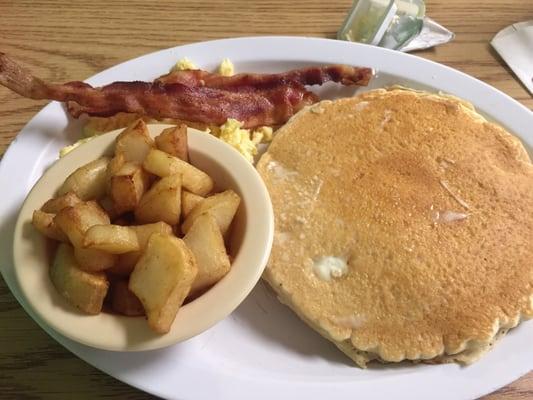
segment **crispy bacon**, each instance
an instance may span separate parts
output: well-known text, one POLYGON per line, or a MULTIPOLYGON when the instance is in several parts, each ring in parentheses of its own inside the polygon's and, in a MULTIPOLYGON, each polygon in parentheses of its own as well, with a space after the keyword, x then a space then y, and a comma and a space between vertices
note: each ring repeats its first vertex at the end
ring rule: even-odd
POLYGON ((354 67, 346 65, 332 65, 323 67, 309 67, 276 74, 261 74, 243 73, 227 77, 214 73, 198 70, 174 71, 155 80, 164 84, 177 83, 181 83, 190 86, 204 86, 229 90, 240 90, 249 88, 262 89, 266 89, 281 85, 292 83, 297 83, 304 86, 315 85, 321 85, 329 81, 341 83, 345 85, 352 85, 367 86, 372 75, 372 70, 369 68, 354 67))
POLYGON ((338 65, 323 67, 311 67, 278 74, 243 74, 227 77, 198 70, 174 72, 151 82, 116 82, 100 88, 95 88, 83 82, 72 82, 60 85, 47 84, 13 61, 0 52, 0 83, 23 96, 35 99, 47 99, 67 102, 69 112, 76 117, 84 113, 95 116, 110 116, 120 112, 127 112, 150 116, 156 118, 173 118, 209 124, 221 124, 231 117, 244 122, 245 127, 282 124, 303 107, 318 101, 318 97, 305 89, 305 85, 321 84, 330 81, 339 82, 348 85, 366 85, 372 75, 372 69, 338 65))
POLYGON ((139 114, 146 114, 156 118, 174 118, 190 121, 220 125, 230 117, 244 122, 244 127, 255 127, 265 125, 276 125, 284 122, 300 109, 317 101, 316 95, 297 85, 286 85, 267 90, 248 92, 234 92, 208 87, 191 87, 177 83, 168 85, 140 82, 116 82, 100 89, 80 88, 62 101, 74 101, 68 105, 69 112, 75 117, 84 113, 95 116, 110 116, 123 111, 139 114), (90 104, 86 108, 79 104, 90 104))

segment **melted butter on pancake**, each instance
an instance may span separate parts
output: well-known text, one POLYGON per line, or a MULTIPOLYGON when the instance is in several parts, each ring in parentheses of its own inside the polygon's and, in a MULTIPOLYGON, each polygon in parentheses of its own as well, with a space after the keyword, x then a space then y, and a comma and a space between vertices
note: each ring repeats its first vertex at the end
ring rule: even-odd
POLYGON ((346 274, 348 270, 348 266, 346 261, 343 257, 328 256, 324 256, 314 261, 313 266, 313 271, 318 278, 328 282, 334 278, 339 278, 346 274))

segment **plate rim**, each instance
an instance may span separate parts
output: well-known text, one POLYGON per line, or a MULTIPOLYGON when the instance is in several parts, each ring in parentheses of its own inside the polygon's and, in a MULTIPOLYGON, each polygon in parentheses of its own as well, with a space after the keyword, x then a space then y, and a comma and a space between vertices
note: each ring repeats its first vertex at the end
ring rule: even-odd
MULTIPOLYGON (((391 50, 353 43, 343 42, 331 39, 285 36, 261 36, 259 37, 251 37, 220 39, 183 45, 157 51, 140 56, 116 65, 92 76, 87 81, 95 83, 112 72, 123 68, 129 63, 138 63, 145 59, 161 57, 174 51, 186 51, 195 47, 216 46, 224 47, 229 46, 233 47, 252 42, 275 45, 277 41, 289 41, 293 44, 319 44, 337 48, 343 48, 355 51, 359 49, 365 52, 375 53, 390 57, 406 60, 412 63, 428 66, 428 70, 434 70, 451 75, 475 88, 490 93, 490 97, 504 102, 513 115, 518 115, 521 123, 526 122, 533 123, 533 113, 526 107, 508 95, 477 79, 445 65, 413 55, 395 52, 391 50)), ((80 348, 75 348, 64 338, 44 327, 37 319, 33 317, 42 328, 61 344, 79 357, 97 368, 122 381, 142 390, 165 397, 165 393, 147 387, 117 374, 107 368, 95 365, 80 348)), ((471 390, 461 398, 468 398, 472 396, 480 396, 490 392, 508 383, 531 370, 531 364, 526 368, 522 368, 520 372, 508 375, 497 383, 493 380, 490 385, 485 385, 483 389, 471 390)), ((6 151, 0 165, 0 182, 4 181, 5 171, 11 164, 17 141, 15 138, 6 151)), ((39 116, 54 111, 53 107, 57 107, 57 103, 52 102, 39 111, 26 125, 18 135, 28 130, 39 116)), ((5 265, 0 265, 0 270, 8 286, 21 305, 26 308, 21 300, 17 295, 17 290, 12 283, 8 281, 5 265)), ((518 136, 524 140, 523 136, 519 134, 520 130, 510 129, 518 136)), ((505 116, 503 120, 508 120, 512 116, 505 116)), ((7 208, 2 204, 0 212, 7 208)), ((288 61, 283 58, 278 61, 288 61)), ((528 141, 533 140, 528 136, 528 141)), ((436 390, 432 387, 432 393, 436 390)), ((293 53, 298 54, 300 50, 293 53)))

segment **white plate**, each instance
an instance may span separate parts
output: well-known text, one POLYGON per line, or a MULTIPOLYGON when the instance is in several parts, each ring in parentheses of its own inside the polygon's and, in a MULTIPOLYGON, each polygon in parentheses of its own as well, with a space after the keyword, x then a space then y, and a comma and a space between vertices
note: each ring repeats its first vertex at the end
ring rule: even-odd
MULTIPOLYGON (((246 301, 230 316, 205 333, 188 341, 166 349, 134 354, 99 351, 73 342, 61 336, 32 316, 51 336, 82 359, 122 381, 161 397, 181 399, 278 399, 301 398, 312 399, 394 398, 469 399, 491 392, 530 371, 533 364, 533 324, 528 321, 511 332, 477 363, 465 369, 454 364, 433 366, 402 364, 395 366, 374 366, 366 370, 358 369, 331 344, 309 329, 289 310, 277 302, 263 284, 259 284, 246 301)), ((370 87, 400 84, 418 88, 448 92, 471 101, 481 113, 515 133, 531 148, 533 144, 533 113, 506 95, 483 83, 457 71, 420 58, 379 48, 331 40, 305 38, 264 37, 221 40, 178 47, 147 55, 111 68, 87 80, 92 84, 100 85, 119 80, 150 80, 165 72, 179 59, 186 56, 205 69, 214 69, 222 58, 228 57, 233 60, 238 71, 280 71, 312 64, 343 63, 375 67, 379 73, 370 87)), ((2 257, 1 270, 5 280, 21 304, 28 310, 14 279, 12 263, 12 232, 18 210, 31 187, 55 158, 60 147, 73 141, 79 134, 79 123, 69 121, 61 105, 55 102, 48 105, 29 122, 9 148, 0 165, 0 187, 4 188, 0 211, 0 253, 2 257)), ((326 98, 354 94, 354 89, 326 85, 318 91, 326 98)))

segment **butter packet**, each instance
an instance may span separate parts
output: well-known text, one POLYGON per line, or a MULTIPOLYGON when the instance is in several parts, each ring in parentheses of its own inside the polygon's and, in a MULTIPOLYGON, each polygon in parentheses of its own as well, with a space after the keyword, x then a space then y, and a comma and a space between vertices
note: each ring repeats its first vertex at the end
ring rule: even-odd
POLYGON ((351 9, 337 35, 338 39, 363 43, 403 51, 411 51, 424 49, 448 42, 453 39, 454 34, 425 15, 425 4, 423 0, 355 0, 351 9))

